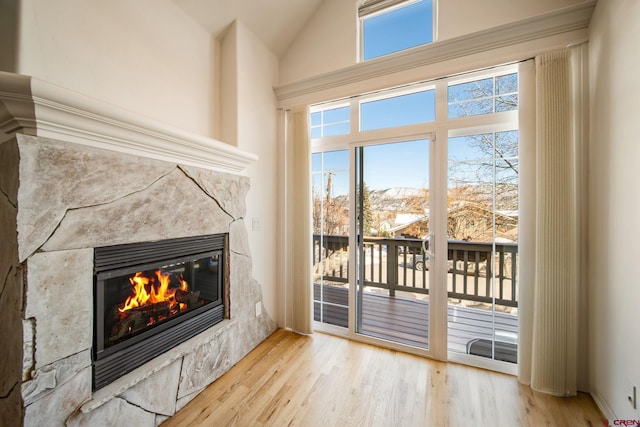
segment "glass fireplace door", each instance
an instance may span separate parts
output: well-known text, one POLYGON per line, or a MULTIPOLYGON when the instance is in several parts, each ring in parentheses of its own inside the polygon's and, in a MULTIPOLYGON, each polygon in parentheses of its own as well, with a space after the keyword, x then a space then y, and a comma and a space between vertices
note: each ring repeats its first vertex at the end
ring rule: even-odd
POLYGON ((98 389, 221 321, 228 315, 225 273, 228 269, 227 242, 229 237, 225 234, 219 234, 94 248, 94 332, 93 363, 94 389, 98 389))
POLYGON ((123 274, 117 271, 98 275, 98 283, 101 283, 104 317, 103 333, 105 349, 131 339, 165 323, 172 319, 182 316, 208 304, 220 303, 221 297, 220 281, 218 275, 223 253, 216 251, 195 259, 173 260, 170 264, 157 266, 149 269, 136 268, 123 274))

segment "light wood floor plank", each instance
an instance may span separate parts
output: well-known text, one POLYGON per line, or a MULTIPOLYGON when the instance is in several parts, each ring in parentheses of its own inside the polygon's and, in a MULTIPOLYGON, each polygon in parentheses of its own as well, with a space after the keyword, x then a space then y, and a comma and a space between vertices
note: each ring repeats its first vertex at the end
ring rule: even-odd
POLYGON ((403 426, 600 426, 604 418, 588 394, 570 398, 559 398, 533 392, 529 387, 519 385, 515 377, 452 363, 447 364, 319 333, 309 336, 302 336, 279 329, 223 376, 207 388, 175 415, 164 423, 162 427, 223 426, 403 426))

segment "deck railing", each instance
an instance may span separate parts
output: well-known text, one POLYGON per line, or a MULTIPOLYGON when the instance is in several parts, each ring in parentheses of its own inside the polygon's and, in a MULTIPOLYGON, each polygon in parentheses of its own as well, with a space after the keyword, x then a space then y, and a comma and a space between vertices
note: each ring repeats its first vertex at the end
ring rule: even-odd
MULTIPOLYGON (((461 241, 448 241, 448 298, 517 307, 517 292, 516 275, 518 247, 516 243, 503 243, 495 244, 495 257, 492 261, 493 244, 461 241), (495 296, 492 292, 492 280, 495 276, 495 296)), ((429 294, 428 272, 430 259, 422 250, 422 241, 418 239, 365 237, 363 257, 364 271, 364 285, 375 288, 388 289, 390 295, 394 296, 396 291, 402 291, 429 294)), ((348 236, 332 235, 313 235, 315 276, 329 282, 348 283, 348 236)))

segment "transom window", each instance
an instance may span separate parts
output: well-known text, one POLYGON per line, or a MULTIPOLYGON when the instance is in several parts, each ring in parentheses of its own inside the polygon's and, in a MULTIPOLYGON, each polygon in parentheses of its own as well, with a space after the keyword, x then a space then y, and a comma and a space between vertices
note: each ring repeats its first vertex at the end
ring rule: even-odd
POLYGON ((506 66, 498 69, 474 72, 463 76, 459 76, 397 88, 317 105, 311 107, 310 121, 311 137, 314 147, 319 148, 344 143, 396 135, 434 132, 438 126, 450 129, 452 136, 459 136, 467 132, 474 132, 496 125, 500 130, 517 128, 518 94, 519 78, 514 66, 506 66))
POLYGON ((362 58, 364 61, 432 42, 434 37, 433 32, 433 0, 367 0, 359 9, 359 16, 361 20, 362 42, 362 58))
POLYGON ((383 98, 366 101, 360 104, 361 131, 373 130, 408 125, 435 121, 435 89, 427 89, 429 90, 414 91, 409 93, 383 97, 383 98))
POLYGON ((343 135, 350 134, 350 105, 343 105, 335 106, 335 105, 328 108, 316 111, 312 111, 311 116, 311 124, 310 129, 312 139, 343 135))

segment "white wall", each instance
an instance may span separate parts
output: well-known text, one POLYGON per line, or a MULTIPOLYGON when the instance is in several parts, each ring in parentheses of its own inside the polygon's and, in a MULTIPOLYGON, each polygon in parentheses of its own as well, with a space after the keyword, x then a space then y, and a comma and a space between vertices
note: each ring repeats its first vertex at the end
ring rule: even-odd
POLYGON ((216 138, 218 123, 215 99, 216 59, 215 44, 209 35, 170 0, 55 0, 22 0, 21 8, 18 73, 30 75, 192 132, 216 138))
POLYGON ((272 88, 276 84, 278 77, 278 59, 242 22, 235 21, 227 33, 221 44, 223 70, 222 75, 223 96, 222 103, 225 107, 222 132, 226 135, 235 135, 238 148, 258 154, 259 160, 248 168, 247 172, 251 180, 251 188, 247 197, 247 212, 245 220, 249 234, 250 247, 253 260, 253 275, 262 286, 264 307, 273 319, 278 318, 276 298, 276 278, 278 263, 282 259, 277 253, 277 244, 279 237, 277 226, 277 207, 279 190, 277 186, 278 161, 277 128, 277 102, 272 88))
POLYGON ((223 107, 220 113, 220 121, 221 127, 220 132, 221 140, 229 144, 236 146, 238 145, 238 70, 238 34, 236 22, 234 22, 220 41, 220 102, 223 107))
POLYGON ((637 243, 640 238, 640 197, 638 167, 640 163, 640 103, 640 80, 638 76, 640 57, 637 53, 640 42, 640 3, 636 0, 600 0, 592 17, 589 55, 590 59, 590 121, 591 125, 589 175, 589 234, 588 239, 590 343, 589 357, 591 392, 604 409, 606 417, 626 419, 640 419, 640 410, 633 410, 627 399, 635 384, 640 398, 640 276, 637 270, 639 251, 637 243))
MULTIPOLYGON (((285 84, 353 65, 357 62, 359 53, 359 21, 357 17, 357 7, 363 0, 325 0, 293 44, 281 59, 280 70, 280 85, 285 84)), ((582 2, 582 0, 487 0, 481 1, 459 0, 433 0, 438 2, 437 8, 438 20, 438 39, 442 40, 468 34, 499 25, 512 22, 582 2)))
POLYGON ((355 64, 358 58, 358 24, 356 0, 324 0, 314 15, 307 23, 285 54, 281 57, 280 66, 280 84, 289 83, 313 75, 317 75, 349 66, 355 64))
POLYGON ((471 1, 466 0, 439 0, 438 5, 438 40, 444 40, 498 26, 506 23, 513 22, 554 10, 580 3, 584 0, 512 0, 508 1, 496 0, 471 1))

